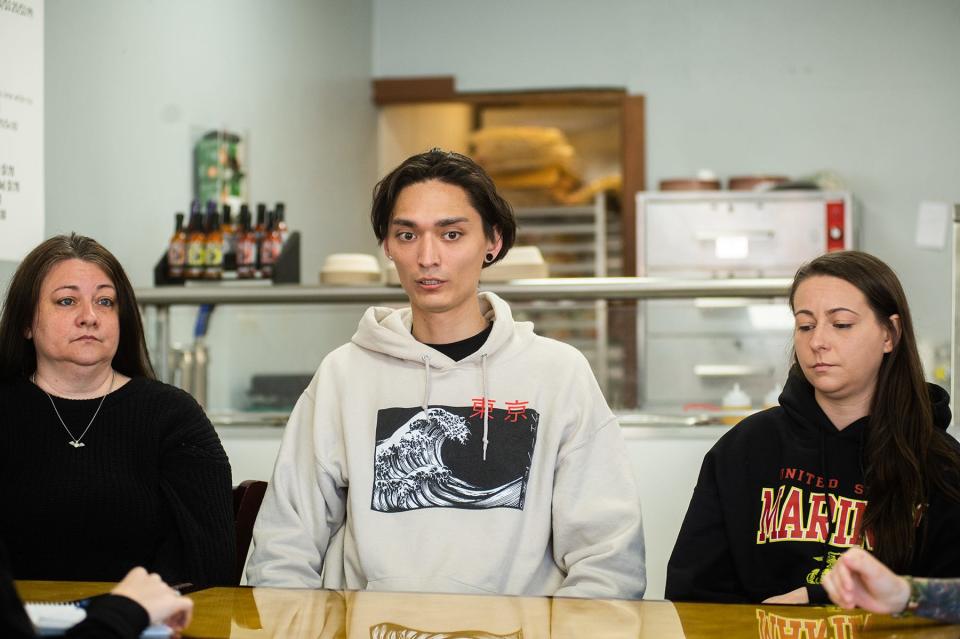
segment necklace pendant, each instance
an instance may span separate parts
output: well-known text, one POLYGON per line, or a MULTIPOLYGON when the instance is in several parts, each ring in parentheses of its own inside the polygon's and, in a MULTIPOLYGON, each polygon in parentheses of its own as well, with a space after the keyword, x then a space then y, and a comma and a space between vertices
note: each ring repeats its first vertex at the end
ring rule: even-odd
POLYGON ((77 449, 85 446, 85 444, 81 442, 73 440, 69 441, 67 443, 77 449))

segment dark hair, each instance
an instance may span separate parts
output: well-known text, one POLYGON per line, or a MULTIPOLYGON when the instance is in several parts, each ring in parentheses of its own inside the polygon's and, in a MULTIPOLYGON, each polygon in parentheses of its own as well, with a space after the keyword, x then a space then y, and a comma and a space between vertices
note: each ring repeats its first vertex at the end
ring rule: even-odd
POLYGON ((55 265, 66 260, 77 259, 94 264, 101 268, 111 280, 115 288, 119 327, 118 347, 112 362, 113 369, 130 377, 155 377, 148 355, 139 310, 132 287, 121 265, 113 255, 95 240, 81 235, 73 234, 51 237, 33 249, 18 266, 9 286, 0 321, 0 381, 7 382, 32 375, 36 369, 36 351, 33 341, 24 334, 33 324, 44 279, 55 265))
POLYGON ((503 258, 514 244, 516 235, 516 223, 511 206, 498 193, 491 179, 475 161, 465 155, 436 149, 409 157, 374 186, 371 220, 377 240, 381 245, 388 236, 390 223, 397 199, 404 188, 413 184, 434 180, 461 187, 465 191, 472 206, 481 216, 486 237, 493 242, 498 232, 502 241, 501 249, 491 262, 483 264, 484 268, 503 258))
MULTIPOLYGON (((955 500, 960 502, 960 491, 955 485, 960 456, 935 429, 933 411, 918 352, 909 307, 899 279, 889 266, 874 256, 860 251, 842 251, 824 254, 799 268, 790 291, 790 305, 793 310, 796 291, 802 282, 813 276, 828 276, 841 279, 853 285, 863 293, 876 318, 890 333, 894 343, 891 351, 883 355, 871 403, 863 450, 864 478, 868 501, 862 531, 869 531, 876 545, 875 554, 900 574, 908 569, 916 551, 917 509, 926 507, 932 489, 938 489, 955 500), (899 331, 889 317, 893 315, 899 315, 899 331)), ((794 371, 800 374, 798 361, 794 352, 794 371)))

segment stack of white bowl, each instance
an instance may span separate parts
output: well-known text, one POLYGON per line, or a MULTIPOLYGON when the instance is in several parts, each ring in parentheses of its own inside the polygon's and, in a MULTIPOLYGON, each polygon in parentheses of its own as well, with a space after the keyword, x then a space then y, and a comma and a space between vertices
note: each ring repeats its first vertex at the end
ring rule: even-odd
POLYGON ((379 262, 375 256, 369 254, 355 253, 338 253, 327 256, 320 274, 320 280, 321 284, 348 286, 375 286, 382 283, 383 278, 379 262))

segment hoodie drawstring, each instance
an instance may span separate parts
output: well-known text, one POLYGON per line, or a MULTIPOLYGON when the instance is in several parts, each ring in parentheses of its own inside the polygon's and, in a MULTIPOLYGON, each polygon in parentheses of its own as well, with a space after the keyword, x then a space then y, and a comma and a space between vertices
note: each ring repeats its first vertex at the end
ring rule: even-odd
MULTIPOLYGON (((834 519, 836 515, 836 507, 831 510, 830 499, 830 493, 826 492, 826 505, 828 513, 828 525, 827 534, 822 543, 822 555, 820 577, 822 579, 829 565, 828 559, 829 549, 829 543, 834 531, 834 519)), ((823 426, 821 424, 820 429, 820 459, 821 475, 826 483, 829 487, 829 477, 827 471, 827 449, 826 434, 823 426)))
POLYGON ((429 355, 424 354, 420 357, 425 366, 425 387, 424 396, 422 404, 422 408, 424 412, 424 416, 428 419, 428 410, 430 390, 431 374, 429 359, 429 355))
MULTIPOLYGON (((481 363, 481 371, 483 422, 482 457, 483 461, 486 461, 488 443, 489 425, 488 421, 489 415, 488 403, 487 368, 487 354, 483 354, 480 359, 481 363)), ((431 380, 430 356, 425 354, 420 357, 424 364, 425 370, 425 387, 423 399, 421 406, 424 412, 425 417, 429 418, 428 411, 431 380)))
POLYGON ((483 428, 483 452, 482 459, 486 462, 486 457, 488 442, 488 402, 487 373, 486 364, 488 355, 484 353, 481 357, 481 369, 483 400, 483 413, 484 417, 483 428))

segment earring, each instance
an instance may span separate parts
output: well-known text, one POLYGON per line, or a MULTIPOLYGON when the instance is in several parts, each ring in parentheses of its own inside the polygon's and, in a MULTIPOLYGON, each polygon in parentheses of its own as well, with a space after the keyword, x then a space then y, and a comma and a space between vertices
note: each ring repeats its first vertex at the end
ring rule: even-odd
POLYGON ((387 258, 388 260, 393 261, 394 258, 390 255, 388 253, 387 258))
POLYGON ((487 253, 485 256, 485 262, 488 264, 492 262, 493 262, 494 258, 495 257, 493 253, 487 253))

